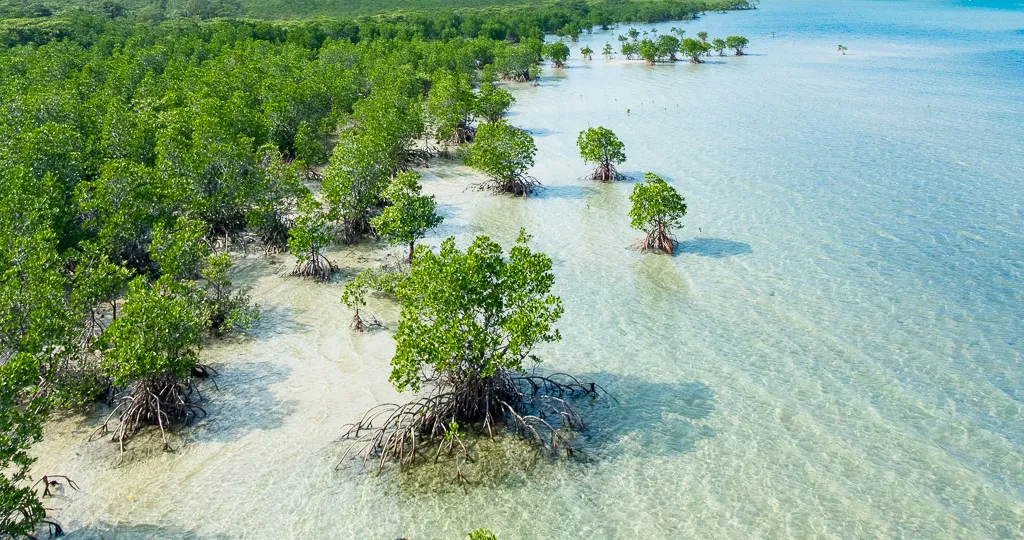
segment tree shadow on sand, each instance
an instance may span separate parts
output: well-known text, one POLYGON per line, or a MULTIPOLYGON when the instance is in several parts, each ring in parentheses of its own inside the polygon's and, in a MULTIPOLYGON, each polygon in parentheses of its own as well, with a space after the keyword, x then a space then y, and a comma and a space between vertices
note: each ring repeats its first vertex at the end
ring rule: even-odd
POLYGON ((188 438, 196 442, 228 442, 237 440, 254 431, 275 429, 281 427, 285 418, 296 411, 297 404, 296 400, 282 400, 270 387, 284 381, 290 376, 291 368, 268 362, 248 362, 215 366, 219 373, 213 380, 216 384, 216 389, 207 388, 204 392, 205 399, 202 404, 208 414, 186 432, 188 438))
POLYGON ((614 398, 592 407, 579 403, 587 425, 582 451, 598 460, 605 460, 628 454, 670 456, 692 452, 700 442, 715 437, 715 431, 704 422, 714 411, 714 393, 706 384, 699 382, 651 382, 634 376, 601 374, 583 374, 579 380, 594 381, 603 386, 614 398))
POLYGON ((694 254, 699 256, 717 258, 751 254, 752 250, 751 246, 746 243, 723 239, 709 238, 697 238, 690 240, 677 242, 675 253, 676 255, 683 254, 694 254))
POLYGON ((235 537, 222 534, 210 535, 201 535, 183 528, 144 524, 129 524, 117 525, 99 521, 76 530, 69 530, 64 538, 71 540, 100 539, 109 540, 140 540, 147 539, 200 540, 230 540, 235 537))
POLYGON ((575 200, 581 200, 591 196, 597 192, 598 188, 594 186, 586 186, 566 184, 560 185, 543 185, 532 193, 529 198, 538 199, 555 199, 557 198, 575 200))

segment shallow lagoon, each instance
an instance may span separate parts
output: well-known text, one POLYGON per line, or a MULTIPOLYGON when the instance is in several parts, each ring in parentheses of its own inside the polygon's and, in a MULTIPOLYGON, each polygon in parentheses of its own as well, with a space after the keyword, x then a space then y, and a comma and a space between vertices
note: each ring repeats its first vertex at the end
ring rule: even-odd
MULTIPOLYGON (((749 57, 713 58, 704 66, 579 59, 579 46, 617 45, 614 32, 583 37, 565 70, 546 69, 540 87, 519 86, 511 122, 534 133, 540 151, 534 174, 548 188, 526 201, 465 190, 477 177, 464 168, 439 163, 424 172, 427 191, 437 194, 447 221, 431 241, 453 234, 463 243, 483 232, 508 245, 524 225, 555 262, 556 286, 565 303, 561 342, 542 349, 546 370, 586 374, 606 386, 621 403, 589 410, 591 462, 537 462, 487 475, 472 490, 424 488, 414 481, 334 471, 341 427, 373 403, 397 399, 386 378, 392 345, 386 333, 352 334, 337 284, 326 286, 281 277, 288 260, 242 262, 238 278, 255 286, 266 315, 250 338, 209 347, 204 358, 220 370, 219 390, 207 390, 209 417, 184 435, 175 455, 141 444, 119 468, 113 444, 84 442, 95 423, 72 417, 49 426, 38 470, 70 474, 83 488, 51 502, 72 538, 261 538, 265 537, 458 538, 475 527, 490 527, 502 538, 858 537, 1015 538, 1024 534, 1024 91, 1024 7, 1009 3, 765 0, 757 11, 710 15, 696 22, 657 25, 751 38, 749 57), (690 206, 676 257, 644 256, 624 248, 639 234, 627 225, 629 182, 602 186, 577 179, 587 170, 575 150, 576 133, 590 124, 612 128, 627 145, 626 173, 658 172, 680 190, 690 206)), ((347 272, 369 263, 378 252, 341 250, 334 256, 347 272)), ((371 306, 387 324, 395 312, 382 304, 371 306)))

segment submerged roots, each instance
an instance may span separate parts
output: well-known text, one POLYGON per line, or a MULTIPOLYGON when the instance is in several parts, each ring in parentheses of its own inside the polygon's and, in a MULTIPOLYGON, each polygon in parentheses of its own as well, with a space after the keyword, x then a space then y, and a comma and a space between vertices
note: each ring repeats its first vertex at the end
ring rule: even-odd
POLYGON ((607 182, 618 180, 626 179, 628 176, 619 173, 612 163, 602 163, 590 173, 586 175, 586 178, 591 180, 607 182))
POLYGON ((389 462, 396 462, 401 466, 414 465, 419 457, 435 456, 447 445, 451 451, 452 440, 461 435, 449 432, 460 425, 475 428, 493 439, 497 430, 509 430, 537 444, 541 449, 555 456, 563 452, 569 457, 575 453, 570 433, 584 429, 584 422, 570 400, 579 397, 598 397, 606 392, 595 383, 584 383, 569 375, 555 374, 550 376, 524 375, 501 370, 494 375, 482 378, 462 379, 449 378, 437 380, 429 395, 403 405, 385 404, 370 409, 358 422, 348 425, 342 438, 354 442, 346 451, 344 460, 353 452, 361 456, 364 463, 374 461, 379 471, 389 462))
POLYGON ((658 226, 649 231, 646 236, 638 240, 631 245, 632 248, 640 250, 644 252, 655 251, 661 251, 670 255, 674 252, 676 241, 663 226, 658 226))
POLYGON ((333 272, 337 271, 338 267, 319 252, 316 252, 304 260, 297 262, 291 273, 292 276, 297 276, 305 278, 313 278, 315 281, 324 282, 329 280, 333 272))
POLYGON ((495 193, 507 193, 525 198, 542 184, 533 177, 523 175, 510 179, 498 179, 492 178, 474 185, 477 189, 491 191, 495 193))
MULTIPOLYGON (((205 411, 197 404, 203 398, 190 378, 182 381, 169 374, 142 380, 134 384, 115 398, 115 407, 94 434, 99 433, 111 433, 113 441, 118 442, 123 456, 126 442, 147 426, 158 426, 162 437, 164 450, 173 451, 167 437, 167 430, 177 425, 186 425, 200 413, 205 415, 205 411), (111 428, 111 422, 116 415, 118 421, 116 427, 111 428)), ((199 372, 206 374, 211 369, 197 364, 199 372)))

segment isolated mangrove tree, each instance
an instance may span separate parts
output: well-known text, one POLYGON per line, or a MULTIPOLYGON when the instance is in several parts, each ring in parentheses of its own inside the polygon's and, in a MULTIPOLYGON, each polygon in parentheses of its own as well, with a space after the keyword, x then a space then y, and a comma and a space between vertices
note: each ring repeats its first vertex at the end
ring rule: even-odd
POLYGON ((499 245, 485 236, 478 236, 464 252, 456 247, 453 237, 445 240, 437 253, 420 247, 408 278, 398 284, 397 295, 402 307, 395 339, 396 347, 390 379, 398 391, 413 390, 423 396, 403 405, 386 404, 373 408, 345 432, 345 437, 357 442, 351 449, 381 468, 391 460, 407 466, 437 453, 445 442, 452 442, 451 430, 467 429, 493 437, 508 429, 534 441, 547 451, 573 453, 571 432, 584 428, 583 420, 570 398, 597 394, 599 388, 567 376, 544 376, 528 373, 528 369, 539 362, 533 351, 538 344, 560 340, 560 334, 554 326, 563 313, 561 300, 550 293, 554 282, 550 258, 527 247, 528 236, 523 231, 506 259, 499 245))
POLYGON ((415 250, 415 243, 442 222, 443 218, 435 212, 436 203, 433 195, 428 196, 421 194, 422 187, 419 182, 419 175, 412 172, 399 172, 382 194, 388 204, 379 215, 370 220, 375 231, 391 245, 408 245, 407 261, 412 264, 415 250))
POLYGON ((527 174, 533 165, 536 147, 531 135, 503 121, 481 125, 471 150, 469 164, 485 173, 489 178, 478 187, 501 193, 508 193, 525 197, 541 184, 527 174))
POLYGON ((687 207, 683 198, 659 176, 653 173, 645 173, 643 182, 636 184, 630 197, 631 207, 629 214, 632 228, 645 232, 645 236, 634 243, 632 247, 645 251, 660 251, 672 255, 676 242, 671 231, 682 227, 680 220, 685 215, 687 207))
POLYGON ((578 136, 577 145, 584 162, 597 164, 596 168, 588 175, 592 180, 611 181, 621 177, 615 166, 624 162, 626 158, 624 151, 624 145, 610 129, 599 126, 581 131, 578 136))

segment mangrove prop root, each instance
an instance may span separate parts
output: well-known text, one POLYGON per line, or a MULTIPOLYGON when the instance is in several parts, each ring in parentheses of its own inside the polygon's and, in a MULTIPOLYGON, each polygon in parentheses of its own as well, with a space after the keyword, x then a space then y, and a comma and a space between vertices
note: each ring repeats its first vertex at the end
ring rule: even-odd
POLYGON ((354 330, 361 332, 363 332, 370 328, 387 328, 379 320, 372 316, 368 319, 364 319, 360 313, 360 312, 357 308, 350 323, 350 327, 354 330))
POLYGON ((308 277, 320 282, 324 282, 329 280, 333 272, 337 270, 337 266, 317 251, 304 261, 297 263, 291 272, 291 275, 306 278, 308 277))
POLYGON ((415 464, 418 455, 427 456, 432 448, 452 450, 454 437, 445 437, 452 422, 477 428, 493 438, 496 429, 506 429, 534 442, 544 451, 554 455, 564 451, 568 457, 574 454, 570 433, 585 428, 583 420, 570 400, 577 397, 607 395, 604 389, 594 383, 584 383, 569 375, 557 374, 548 376, 528 375, 501 370, 493 375, 481 378, 448 376, 430 380, 431 390, 427 395, 406 404, 381 404, 367 411, 359 421, 346 426, 342 438, 351 442, 342 459, 342 464, 351 454, 361 456, 363 463, 373 462, 380 472, 388 462, 396 462, 401 467, 415 464))
MULTIPOLYGON (((114 400, 115 407, 94 433, 111 433, 112 441, 117 442, 123 458, 126 443, 145 427, 155 426, 159 428, 165 451, 173 451, 166 433, 174 425, 186 425, 200 414, 205 415, 205 411, 196 403, 202 398, 191 379, 181 381, 168 374, 135 382, 127 389, 121 392, 114 400), (112 421, 117 416, 117 426, 111 427, 112 421)), ((202 365, 204 371, 211 369, 202 365)))
POLYGON ((586 179, 605 182, 609 182, 617 180, 622 180, 628 178, 626 175, 619 173, 612 163, 602 163, 595 168, 592 172, 585 175, 586 179))
POLYGON ((533 191, 541 186, 540 182, 529 176, 523 175, 508 179, 500 179, 492 178, 474 185, 477 189, 490 191, 496 193, 507 193, 525 198, 533 191))
POLYGON ((71 479, 64 475, 51 475, 53 474, 43 476, 34 484, 33 489, 37 487, 41 484, 43 487, 42 497, 52 497, 53 495, 51 488, 55 488, 59 486, 63 483, 75 490, 78 491, 79 489, 78 485, 71 479))
POLYGON ((656 226, 643 237, 632 244, 631 247, 644 252, 655 251, 661 251, 670 255, 674 252, 676 241, 668 232, 666 228, 662 226, 656 226))

